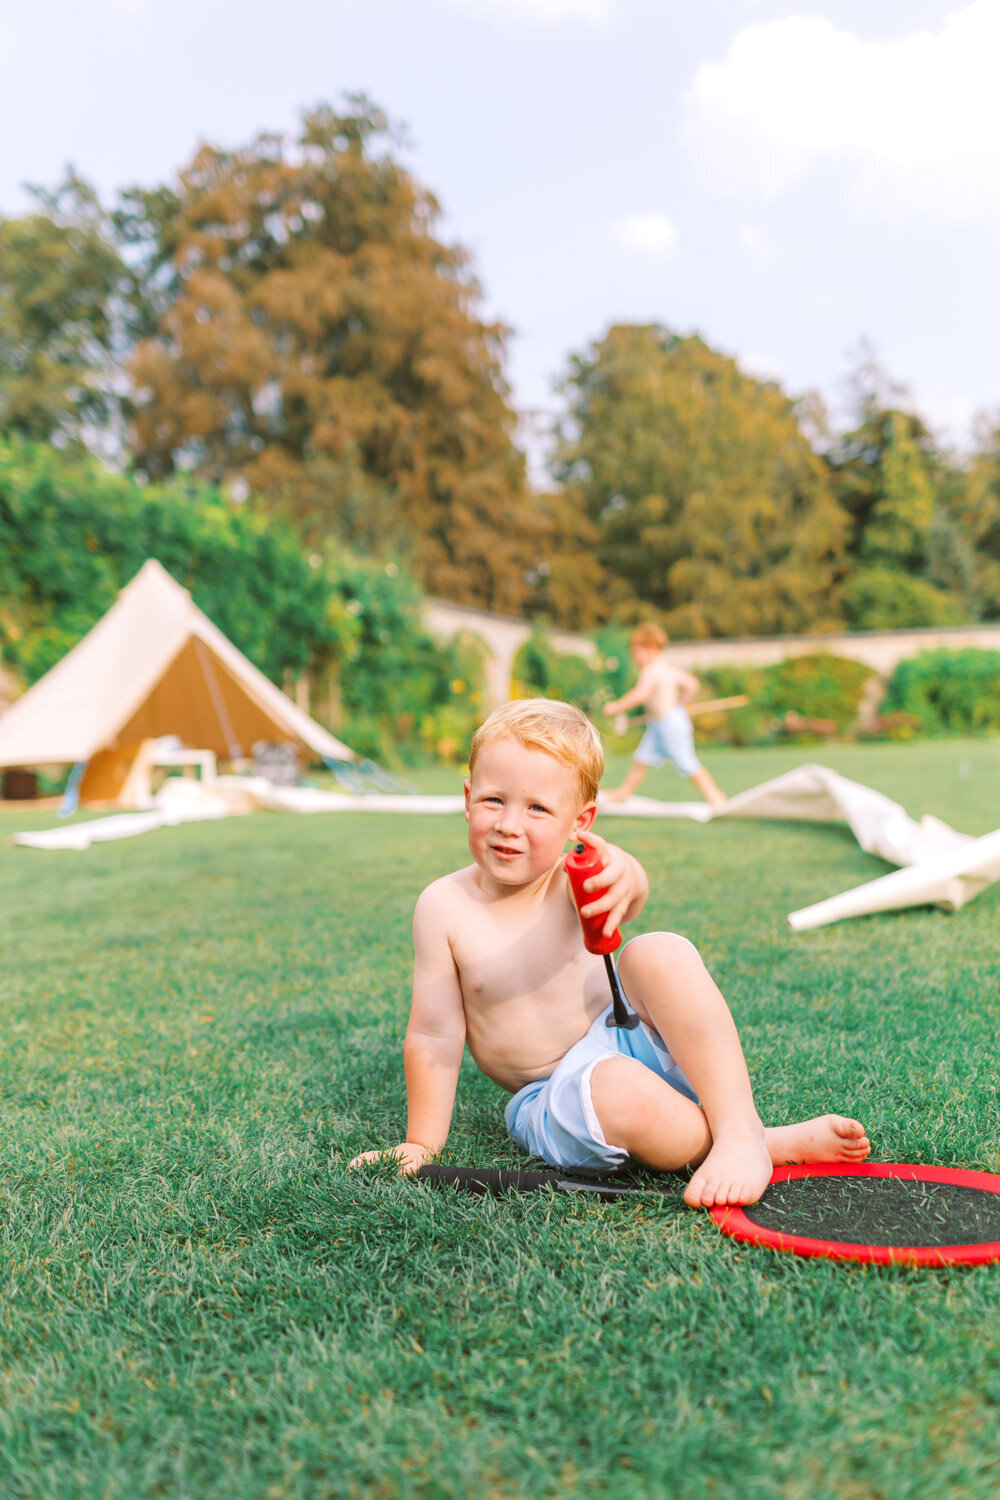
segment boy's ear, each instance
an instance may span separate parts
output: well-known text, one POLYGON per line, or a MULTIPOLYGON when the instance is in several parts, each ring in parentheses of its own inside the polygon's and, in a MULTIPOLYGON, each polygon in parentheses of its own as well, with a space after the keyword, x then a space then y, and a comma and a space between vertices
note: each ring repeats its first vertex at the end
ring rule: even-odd
POLYGON ((466 778, 464 782, 465 819, 469 822, 470 810, 470 802, 471 782, 471 778, 466 778))
POLYGON ((574 831, 589 831, 593 825, 597 814, 597 804, 595 800, 584 806, 578 814, 574 826, 574 831))

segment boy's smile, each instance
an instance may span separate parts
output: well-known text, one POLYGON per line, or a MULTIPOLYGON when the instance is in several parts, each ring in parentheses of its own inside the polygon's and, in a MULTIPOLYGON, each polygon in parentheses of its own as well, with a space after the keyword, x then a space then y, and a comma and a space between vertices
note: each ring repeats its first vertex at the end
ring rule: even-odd
POLYGON ((512 738, 504 738, 482 752, 477 762, 474 778, 466 783, 466 818, 469 825, 469 849, 481 870, 502 885, 520 887, 547 875, 560 860, 566 842, 581 828, 590 828, 595 810, 594 803, 581 805, 577 772, 543 750, 528 749, 512 738))

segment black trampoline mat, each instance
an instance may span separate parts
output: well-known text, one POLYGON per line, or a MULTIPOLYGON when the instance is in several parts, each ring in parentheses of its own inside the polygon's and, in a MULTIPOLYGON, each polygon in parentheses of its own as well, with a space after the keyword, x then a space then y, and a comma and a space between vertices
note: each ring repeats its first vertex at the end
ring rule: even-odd
POLYGON ((710 1213, 722 1231, 738 1239, 798 1254, 889 1264, 901 1262, 922 1265, 983 1264, 1000 1260, 1000 1175, 961 1169, 914 1164, 869 1162, 856 1165, 829 1164, 778 1167, 760 1202, 743 1207, 714 1207, 710 1213))
POLYGON ((778 1233, 798 1235, 819 1240, 902 1247, 947 1246, 1000 1241, 1000 1194, 953 1183, 891 1177, 814 1176, 773 1183, 758 1203, 744 1208, 745 1215, 753 1224, 778 1233))

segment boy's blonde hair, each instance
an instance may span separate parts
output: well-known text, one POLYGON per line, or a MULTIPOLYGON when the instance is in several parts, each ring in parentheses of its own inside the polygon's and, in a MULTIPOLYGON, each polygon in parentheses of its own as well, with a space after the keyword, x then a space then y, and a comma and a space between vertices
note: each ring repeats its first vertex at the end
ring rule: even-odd
POLYGON ((503 738, 512 738, 528 749, 542 750, 577 772, 583 805, 596 799, 605 764, 603 747, 597 730, 580 710, 565 702, 540 698, 511 701, 492 712, 475 734, 470 750, 469 771, 473 777, 478 756, 503 738))
POLYGON ((645 622, 635 628, 630 637, 630 648, 651 648, 662 650, 668 642, 668 637, 666 633, 660 626, 653 622, 645 622))

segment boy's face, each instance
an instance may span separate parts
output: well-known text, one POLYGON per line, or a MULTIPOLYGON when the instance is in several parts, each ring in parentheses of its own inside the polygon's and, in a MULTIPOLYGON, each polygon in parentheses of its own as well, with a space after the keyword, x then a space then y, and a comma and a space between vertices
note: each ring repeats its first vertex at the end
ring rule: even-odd
POLYGON ((641 668, 655 660, 660 653, 657 647, 645 645, 637 645, 631 648, 631 655, 634 663, 641 668))
POLYGON ((583 804, 576 771, 542 750, 527 749, 513 738, 503 738, 479 755, 473 778, 465 782, 466 818, 469 825, 469 848, 478 866, 501 886, 524 886, 544 876, 558 863, 568 840, 592 825, 597 808, 594 802, 583 804))

